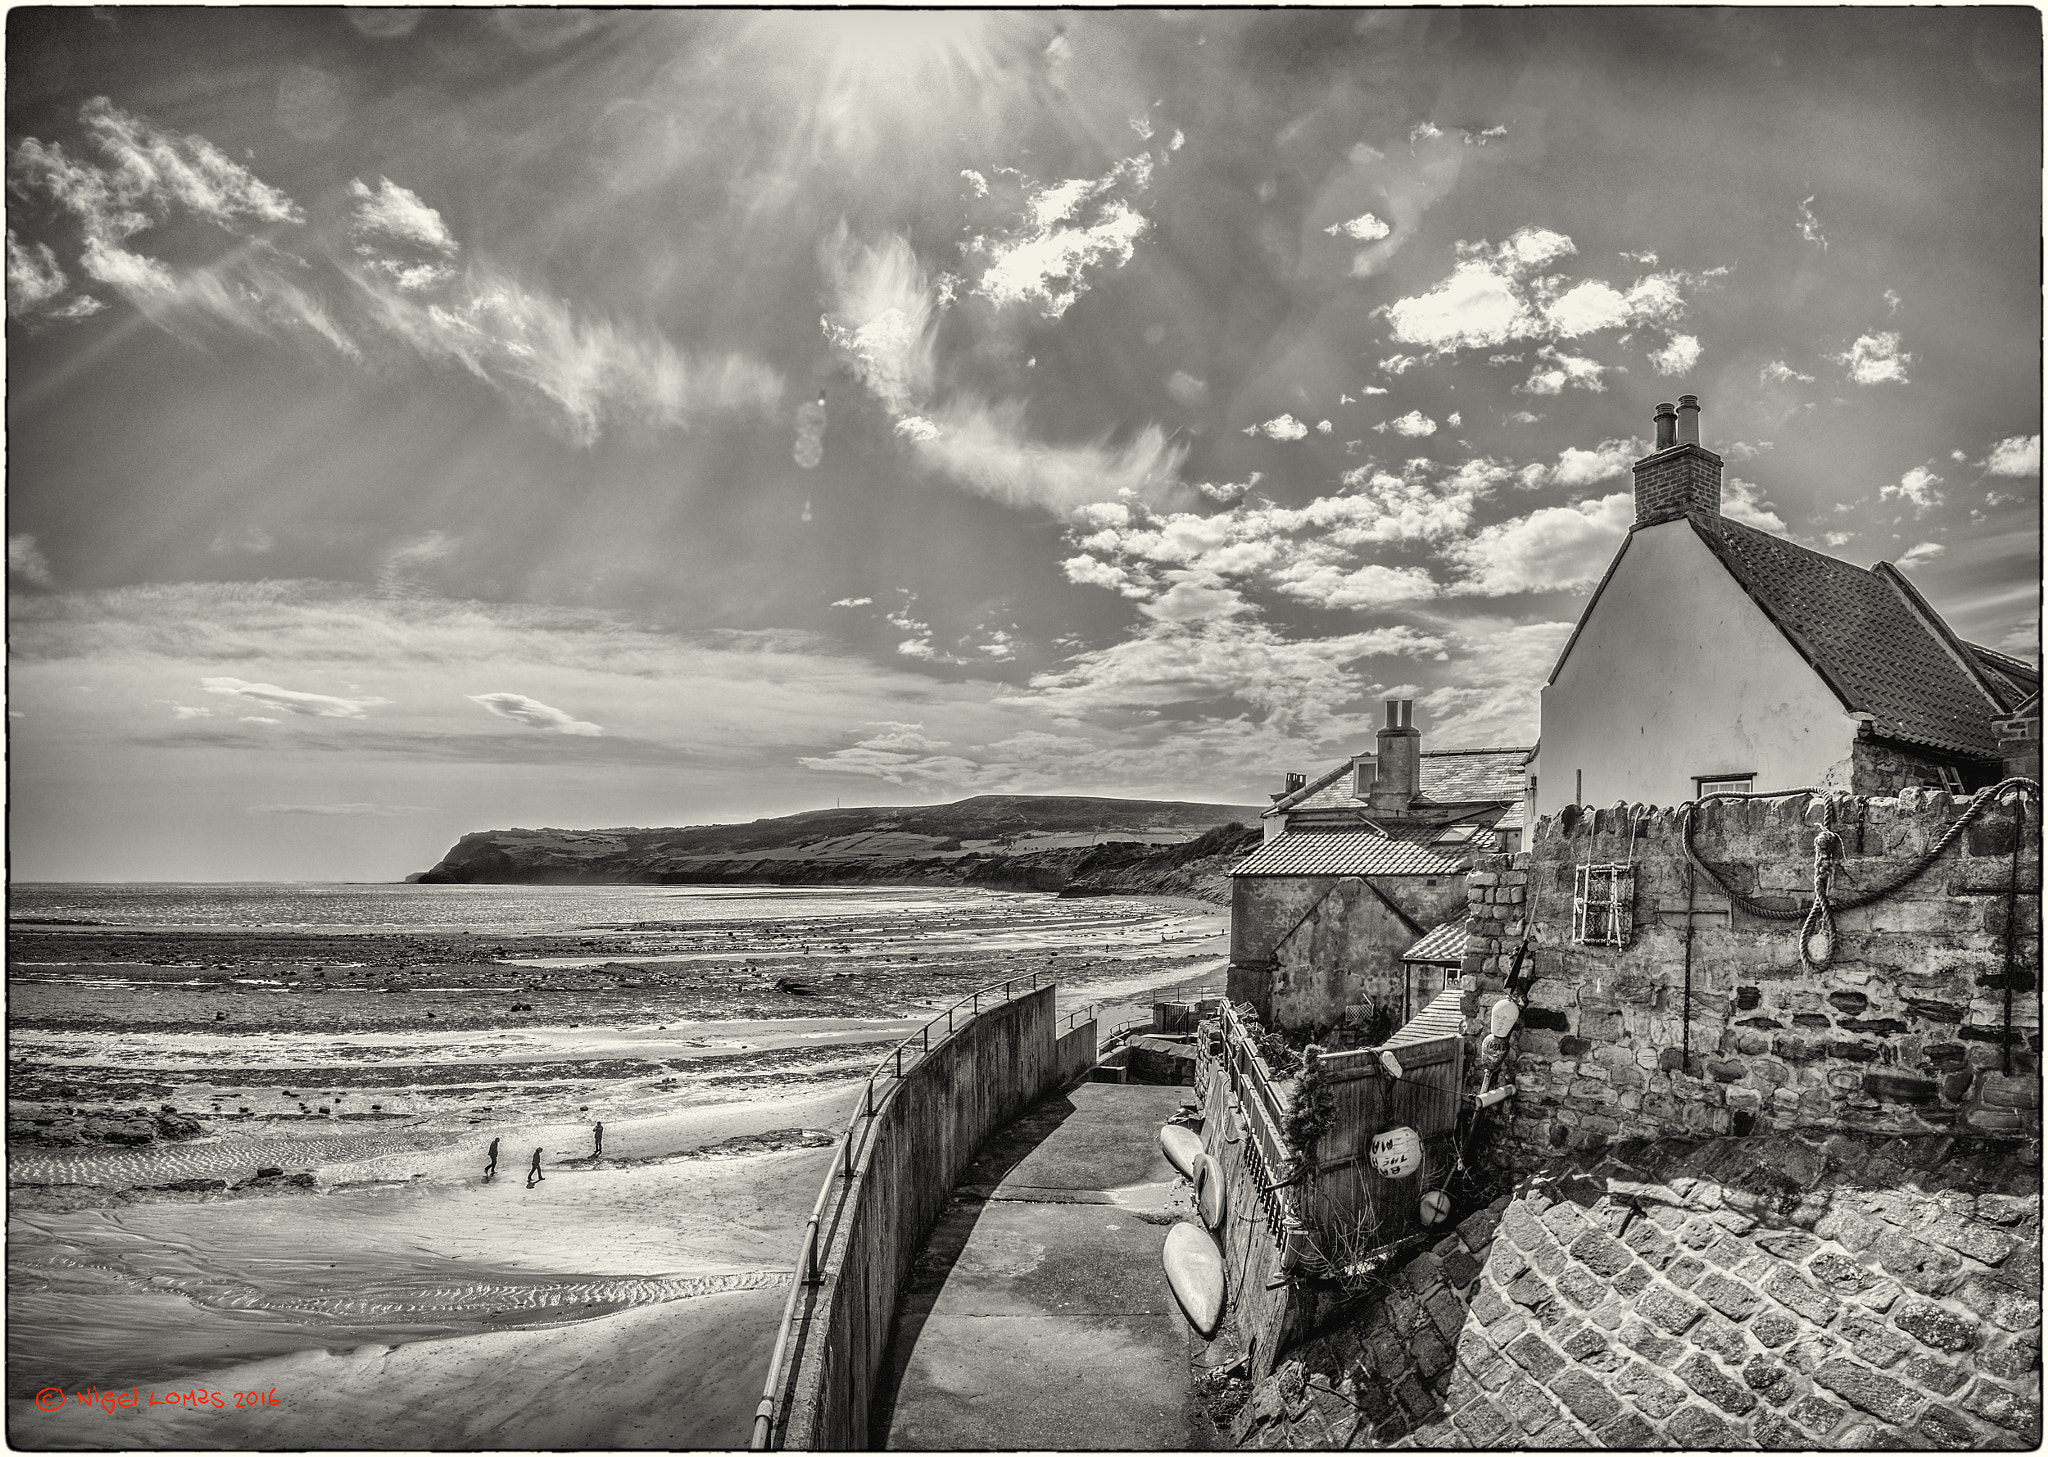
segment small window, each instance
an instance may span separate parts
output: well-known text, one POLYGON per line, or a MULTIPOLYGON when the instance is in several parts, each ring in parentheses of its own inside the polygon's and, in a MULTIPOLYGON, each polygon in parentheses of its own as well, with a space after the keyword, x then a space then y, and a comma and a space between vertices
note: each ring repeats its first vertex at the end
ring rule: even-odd
POLYGON ((1709 776, 1695 776, 1695 799, 1712 794, 1754 794, 1755 774, 1741 775, 1709 776))
POLYGON ((1572 939, 1577 944, 1627 946, 1632 929, 1633 867, 1623 864, 1589 865, 1576 866, 1572 939))

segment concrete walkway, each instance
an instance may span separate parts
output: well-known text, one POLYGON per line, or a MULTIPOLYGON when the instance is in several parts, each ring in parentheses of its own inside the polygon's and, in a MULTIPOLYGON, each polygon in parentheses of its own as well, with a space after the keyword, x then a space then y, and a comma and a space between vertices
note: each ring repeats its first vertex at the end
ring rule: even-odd
POLYGON ((881 1446, 900 1449, 1181 1450, 1204 1442, 1208 1425, 1193 1414, 1189 1377, 1191 1333, 1165 1281, 1160 1255, 1169 1226, 1189 1210, 1187 1188, 1158 1149, 1157 1130, 1194 1092, 1179 1087, 1088 1083, 1047 1101, 989 1141, 969 1170, 918 1259, 901 1307, 876 1429, 881 1446))

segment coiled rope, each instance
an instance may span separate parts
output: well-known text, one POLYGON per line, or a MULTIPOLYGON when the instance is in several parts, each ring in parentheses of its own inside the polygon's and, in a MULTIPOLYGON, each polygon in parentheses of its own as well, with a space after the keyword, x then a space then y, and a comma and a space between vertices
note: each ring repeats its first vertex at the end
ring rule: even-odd
MULTIPOLYGON (((1681 842, 1689 863, 1749 914, 1772 920, 1800 920, 1799 951, 1802 963, 1813 968, 1827 963, 1835 945, 1834 913, 1868 905, 1907 886, 1926 872, 1979 814, 1991 803, 2010 794, 2024 801, 2041 799, 2042 787, 2037 781, 2016 776, 1977 791, 1958 817, 1926 851, 1888 877, 1866 889, 1836 900, 1831 893, 1843 859, 1841 836, 1825 826, 1816 833, 1812 901, 1790 907, 1770 906, 1736 890, 1699 855, 1693 841, 1698 806, 1725 799, 1813 797, 1824 792, 1810 787, 1759 795, 1725 793, 1705 795, 1681 808, 1681 842), (1818 955, 1811 954, 1817 942, 1818 955)), ((2024 825, 2023 808, 2017 824, 2024 825)))

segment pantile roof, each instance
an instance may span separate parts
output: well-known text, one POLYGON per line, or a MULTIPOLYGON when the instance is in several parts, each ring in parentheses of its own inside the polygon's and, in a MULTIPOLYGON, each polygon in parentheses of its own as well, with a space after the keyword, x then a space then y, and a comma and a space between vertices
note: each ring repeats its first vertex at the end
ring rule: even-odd
MULTIPOLYGON (((1524 768, 1533 749, 1522 747, 1422 751, 1420 759, 1418 804, 1453 805, 1519 800, 1523 792, 1524 768)), ((1266 814, 1297 809, 1363 808, 1366 804, 1352 794, 1351 762, 1347 760, 1322 774, 1294 794, 1277 802, 1266 814)))
POLYGON ((1369 832, 1341 834, 1310 833, 1281 835, 1241 862, 1231 871, 1232 876, 1353 875, 1462 875, 1462 863, 1437 855, 1422 847, 1369 832))
POLYGON ((1693 516, 1693 527, 1750 595, 1852 711, 1871 713, 1882 736, 1979 756, 1996 755, 1997 737, 1990 722, 2004 706, 1990 676, 1897 570, 1885 562, 1866 570, 1724 517, 1705 522, 1693 516))
POLYGON ((1466 917, 1460 917, 1434 928, 1401 954, 1400 959, 1405 962, 1437 963, 1462 961, 1467 937, 1466 917))
POLYGON ((1460 1036, 1463 1019, 1461 1007, 1462 993, 1457 987, 1447 987, 1382 1045, 1382 1049, 1399 1049, 1406 1046, 1460 1036))

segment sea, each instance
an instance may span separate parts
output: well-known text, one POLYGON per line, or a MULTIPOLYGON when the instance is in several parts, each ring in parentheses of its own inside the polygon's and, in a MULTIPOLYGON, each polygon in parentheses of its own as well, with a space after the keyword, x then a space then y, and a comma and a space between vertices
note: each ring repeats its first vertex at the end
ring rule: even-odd
POLYGON ((743 1446, 803 1219, 832 1158, 830 1143, 879 1054, 965 988, 1027 966, 1060 975, 1062 1007, 1113 1002, 1126 1011, 1222 977, 1224 915, 1190 901, 890 887, 454 886, 252 883, 246 884, 23 884, 10 888, 9 920, 43 948, 162 929, 165 955, 115 964, 47 952, 9 962, 9 1096, 31 1111, 164 1101, 207 1123, 201 1139, 133 1148, 15 1148, 10 1124, 6 1394, 15 1445, 441 1447, 743 1446), (604 954, 575 956, 576 941, 486 957, 536 980, 516 1014, 504 988, 451 985, 390 994, 388 968, 336 959, 316 991, 309 972, 235 963, 236 937, 457 935, 464 940, 599 934, 604 954), (38 1410, 36 1394, 152 1385, 218 1391, 265 1390, 292 1404, 262 1416, 38 1410), (820 986, 880 986, 859 1015, 824 1015, 767 995, 785 968, 820 986), (623 960, 643 968, 644 985, 589 989, 623 960), (717 1001, 721 977, 755 988, 717 1001), (492 1141, 506 1149, 497 1173, 484 1172, 492 1141))

